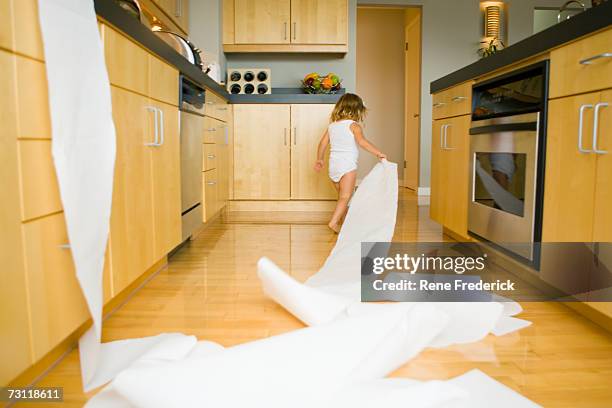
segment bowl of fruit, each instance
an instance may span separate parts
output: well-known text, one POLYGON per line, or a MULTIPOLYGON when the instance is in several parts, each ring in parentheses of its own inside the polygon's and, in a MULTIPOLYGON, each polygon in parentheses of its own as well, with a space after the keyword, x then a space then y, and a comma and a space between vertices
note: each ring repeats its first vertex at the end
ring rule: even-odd
POLYGON ((342 81, 339 76, 333 73, 330 73, 325 76, 317 73, 309 73, 302 81, 302 87, 305 93, 310 94, 333 94, 337 92, 341 89, 341 83, 342 81))

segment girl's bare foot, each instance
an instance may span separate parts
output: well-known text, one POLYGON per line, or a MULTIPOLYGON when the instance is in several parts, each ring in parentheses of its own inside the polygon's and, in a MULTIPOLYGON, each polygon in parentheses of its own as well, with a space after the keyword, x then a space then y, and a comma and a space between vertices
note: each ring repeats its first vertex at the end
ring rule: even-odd
POLYGON ((332 230, 335 234, 338 234, 340 229, 338 224, 335 224, 330 222, 328 225, 328 228, 332 230))

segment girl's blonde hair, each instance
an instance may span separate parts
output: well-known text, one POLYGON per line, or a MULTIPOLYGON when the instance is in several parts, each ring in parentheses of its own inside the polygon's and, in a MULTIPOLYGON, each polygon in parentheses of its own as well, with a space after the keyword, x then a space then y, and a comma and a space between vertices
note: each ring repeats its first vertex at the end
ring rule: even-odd
POLYGON ((362 100, 357 94, 347 93, 342 95, 336 104, 331 114, 331 122, 336 122, 336 121, 349 119, 357 122, 361 122, 364 120, 367 110, 362 100))

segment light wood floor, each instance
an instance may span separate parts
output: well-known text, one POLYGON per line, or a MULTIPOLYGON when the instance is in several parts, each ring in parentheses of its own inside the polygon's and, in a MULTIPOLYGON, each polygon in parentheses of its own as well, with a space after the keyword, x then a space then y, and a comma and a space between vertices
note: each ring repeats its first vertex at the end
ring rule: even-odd
MULTIPOLYGON (((162 271, 104 323, 103 341, 153 335, 163 332, 182 332, 229 346, 293 330, 304 326, 287 312, 263 296, 256 274, 256 262, 260 256, 268 256, 296 278, 302 280, 317 271, 333 246, 335 239, 324 224, 325 218, 319 213, 310 218, 282 216, 276 224, 272 214, 264 214, 260 223, 255 215, 236 214, 225 217, 227 221, 209 228, 196 240, 189 243, 171 258, 168 268, 162 271), (313 219, 320 220, 320 224, 312 224, 313 219)), ((612 407, 612 336, 559 303, 532 303, 523 305, 526 311, 520 317, 533 321, 532 326, 519 332, 502 337, 489 336, 478 343, 438 350, 426 350, 392 375, 421 379, 443 379, 455 376, 473 368, 478 368, 545 407, 612 407)), ((402 188, 395 240, 412 241, 431 241, 450 240, 442 234, 440 227, 427 218, 428 207, 417 207, 415 195, 402 188)), ((65 406, 82 406, 88 395, 82 394, 77 352, 73 351, 40 382, 39 386, 63 386, 65 390, 65 406)), ((33 408, 45 406, 37 402, 33 408)))

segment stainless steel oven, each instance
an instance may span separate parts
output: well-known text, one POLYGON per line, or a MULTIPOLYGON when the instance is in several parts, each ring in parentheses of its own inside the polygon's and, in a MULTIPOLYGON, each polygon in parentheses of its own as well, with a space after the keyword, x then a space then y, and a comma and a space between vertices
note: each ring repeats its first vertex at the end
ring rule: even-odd
POLYGON ((537 243, 541 241, 542 208, 544 172, 544 154, 548 63, 543 62, 476 85, 473 89, 472 121, 470 131, 470 167, 471 177, 468 208, 468 229, 471 234, 495 244, 527 263, 537 267, 539 263, 539 255, 537 243))

